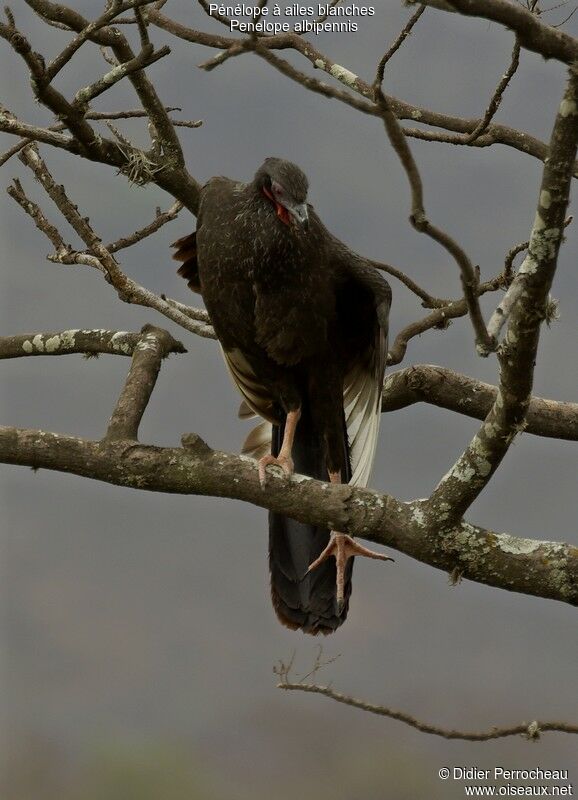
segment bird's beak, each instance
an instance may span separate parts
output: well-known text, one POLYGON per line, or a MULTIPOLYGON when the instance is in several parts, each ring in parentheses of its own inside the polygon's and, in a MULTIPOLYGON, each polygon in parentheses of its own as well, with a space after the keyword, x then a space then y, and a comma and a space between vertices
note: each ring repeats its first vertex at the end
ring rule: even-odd
POLYGON ((308 228, 308 219, 309 221, 307 203, 296 204, 287 204, 286 208, 290 215, 293 222, 298 225, 304 228, 308 228))

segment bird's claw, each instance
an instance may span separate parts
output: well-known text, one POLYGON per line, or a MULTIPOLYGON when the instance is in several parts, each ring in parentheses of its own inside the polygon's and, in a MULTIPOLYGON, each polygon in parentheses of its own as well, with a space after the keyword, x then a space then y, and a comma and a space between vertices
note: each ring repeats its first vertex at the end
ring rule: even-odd
POLYGON ((275 465, 280 467, 286 476, 292 476, 294 469, 294 465, 292 459, 289 457, 280 455, 276 457, 271 455, 265 455, 258 461, 259 477, 260 484, 262 489, 266 489, 266 479, 267 481, 266 468, 269 465, 275 465))
POLYGON ((349 535, 333 531, 329 542, 318 558, 309 565, 307 572, 309 573, 330 557, 336 557, 336 602, 338 614, 342 611, 345 603, 344 596, 344 585, 345 567, 348 559, 354 556, 361 556, 386 561, 394 561, 394 559, 384 554, 378 553, 358 543, 349 535))

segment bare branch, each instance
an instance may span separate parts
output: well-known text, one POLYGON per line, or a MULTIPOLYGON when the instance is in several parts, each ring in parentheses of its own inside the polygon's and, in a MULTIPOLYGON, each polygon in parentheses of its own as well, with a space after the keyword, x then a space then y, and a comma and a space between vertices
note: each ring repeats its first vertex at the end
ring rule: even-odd
POLYGON ((193 320, 157 295, 141 286, 123 273, 113 256, 105 247, 90 225, 88 219, 81 216, 76 206, 71 202, 62 186, 57 185, 38 153, 34 145, 29 145, 18 157, 31 169, 49 196, 75 231, 92 253, 61 252, 54 255, 49 259, 64 264, 84 264, 100 270, 114 287, 122 301, 155 309, 187 330, 205 338, 214 338, 214 332, 211 326, 193 320))
POLYGON ((517 275, 489 320, 487 328, 489 336, 498 341, 501 330, 508 319, 516 304, 521 297, 524 290, 525 276, 527 261, 524 261, 517 275))
POLYGON ((111 254, 123 249, 130 247, 156 232, 167 223, 176 219, 183 207, 181 203, 177 201, 170 208, 163 212, 158 209, 155 219, 150 223, 142 228, 127 236, 105 245, 106 250, 111 254))
POLYGON ((487 130, 491 121, 498 109, 503 97, 503 95, 511 79, 517 70, 519 65, 520 50, 521 48, 517 38, 513 48, 510 64, 497 86, 484 115, 474 130, 465 136, 464 144, 471 144, 487 130))
MULTIPOLYGON (((46 67, 46 81, 51 82, 78 50, 91 36, 94 33, 107 25, 120 14, 129 9, 152 3, 155 0, 129 0, 129 2, 115 3, 96 20, 89 24, 82 30, 78 34, 50 64, 46 67)), ((117 25, 119 20, 115 20, 117 25)))
POLYGON ((34 221, 39 230, 44 233, 54 246, 57 252, 63 252, 67 249, 64 241, 57 228, 49 222, 38 205, 29 199, 26 195, 19 180, 14 178, 13 185, 7 188, 7 192, 34 221))
POLYGON ((382 271, 394 277, 409 289, 413 293, 422 300, 422 306, 426 308, 440 308, 450 304, 450 302, 431 295, 400 270, 388 264, 367 259, 369 264, 373 267, 382 271))
POLYGON ((479 304, 478 297, 479 278, 467 255, 454 239, 445 232, 431 224, 425 213, 421 178, 416 164, 397 118, 391 109, 380 87, 376 85, 375 90, 385 127, 391 143, 398 156, 407 175, 411 190, 412 202, 410 221, 413 227, 420 232, 424 233, 437 242, 451 255, 459 266, 462 286, 468 310, 476 336, 476 342, 479 352, 486 354, 495 348, 493 341, 488 335, 479 304))
MULTIPOLYGON (((48 144, 57 148, 66 150, 75 154, 80 154, 82 151, 82 147, 74 138, 58 133, 53 132, 52 130, 29 124, 17 118, 4 106, 0 103, 0 132, 9 133, 24 138, 26 144, 32 141, 36 141, 48 144)), ((22 144, 20 141, 18 148, 15 152, 19 152, 22 144)), ((14 154, 9 151, 8 157, 14 154)), ((8 159, 3 157, 2 163, 8 159)))
MULTIPOLYGON (((382 401, 382 412, 391 412, 422 401, 479 420, 485 419, 497 397, 498 391, 497 387, 455 372, 447 368, 431 365, 414 365, 387 375, 385 380, 382 401)), ((551 438, 578 441, 578 403, 561 402, 533 396, 530 400, 526 421, 525 433, 551 438)))
POLYGON ((261 490, 257 461, 213 450, 196 435, 183 436, 183 448, 150 446, 129 441, 97 442, 45 431, 0 427, 0 462, 61 471, 122 486, 151 491, 235 498, 317 526, 336 527, 355 536, 386 545, 448 573, 457 568, 463 577, 495 587, 578 605, 578 548, 568 544, 519 538, 505 533, 496 533, 462 521, 453 525, 444 522, 442 511, 434 518, 425 501, 400 502, 389 495, 347 485, 329 484, 295 475, 289 479, 270 473, 267 493, 261 490))
MULTIPOLYGON (((426 5, 446 11, 454 11, 464 15, 484 18, 501 24, 515 32, 524 48, 540 54, 546 58, 553 58, 570 65, 578 60, 578 41, 571 36, 544 23, 528 9, 505 0, 444 0, 440 4, 439 0, 419 0, 426 5)), ((406 0, 407 5, 412 5, 418 0, 406 0)))
MULTIPOLYGON (((163 294, 161 296, 167 303, 180 311, 184 314, 192 319, 211 324, 207 310, 192 307, 184 304, 176 300, 167 297, 163 294)), ((216 336, 212 337, 216 339, 216 336)))
POLYGON ((103 353, 115 355, 131 356, 142 337, 142 333, 136 333, 99 329, 92 330, 71 329, 63 331, 36 332, 0 338, 0 359, 20 358, 26 356, 56 356, 68 354, 86 354, 97 355, 103 353))
MULTIPOLYGON (((505 259, 503 275, 506 285, 510 284, 512 279, 513 263, 516 256, 521 252, 528 249, 529 245, 529 241, 525 241, 514 245, 508 252, 505 259)), ((571 214, 564 222, 564 227, 568 227, 572 223, 574 218, 571 214)))
POLYGON ((464 731, 440 727, 420 720, 404 711, 396 710, 381 705, 377 705, 337 692, 329 687, 313 684, 282 682, 277 685, 282 690, 320 694, 335 701, 370 713, 400 721, 421 732, 453 740, 480 741, 487 741, 519 735, 531 741, 540 738, 542 733, 551 732, 561 732, 571 734, 578 734, 578 725, 553 721, 541 721, 537 720, 530 723, 524 722, 517 725, 506 727, 493 726, 488 731, 464 731))
MULTIPOLYGON (((140 118, 148 117, 147 112, 141 109, 134 109, 116 112, 106 112, 88 111, 85 115, 85 119, 101 121, 140 118)), ((0 167, 4 165, 12 156, 16 154, 27 145, 34 140, 29 138, 20 141, 0 157, 0 167)), ((197 128, 202 126, 202 121, 198 120, 176 120, 172 119, 172 124, 176 127, 180 127, 197 128)), ((57 124, 45 129, 47 132, 60 131, 67 129, 64 124, 57 124)), ((180 111, 180 107, 166 107, 167 112, 180 111)), ((5 108, 3 113, 8 113, 5 108)))
POLYGON ((154 63, 170 53, 170 49, 167 45, 154 52, 153 45, 149 45, 133 58, 116 66, 102 77, 93 83, 77 92, 74 99, 73 104, 80 107, 87 107, 92 100, 109 89, 116 83, 125 77, 154 63))
MULTIPOLYGON (((404 127, 404 135, 423 140, 479 147, 486 147, 496 144, 503 144, 543 161, 548 157, 547 145, 529 134, 500 124, 491 123, 483 135, 479 135, 471 142, 466 141, 465 135, 469 135, 484 121, 479 119, 466 119, 440 113, 405 102, 394 97, 386 97, 398 119, 415 120, 461 134, 454 136, 443 133, 404 127)), ((333 98, 352 106, 363 113, 380 116, 379 108, 373 101, 374 94, 371 85, 318 50, 296 33, 284 33, 278 35, 259 38, 259 55, 265 50, 294 49, 306 58, 315 69, 319 68, 371 102, 354 102, 350 92, 340 90, 304 74, 281 59, 277 61, 271 58, 270 63, 285 75, 308 89, 329 98, 333 98)), ((228 51, 202 65, 205 69, 222 62, 232 55, 255 50, 250 39, 245 40, 208 33, 187 27, 167 17, 154 8, 148 11, 148 19, 162 29, 186 41, 228 51)), ((575 175, 578 176, 578 163, 575 167, 575 175)))
POLYGON ((328 85, 298 70, 287 61, 279 57, 261 44, 263 40, 259 40, 258 44, 253 47, 255 53, 272 65, 279 71, 296 82, 299 83, 309 90, 327 97, 335 98, 356 109, 365 113, 373 114, 373 108, 371 104, 363 100, 359 99, 349 92, 328 85))
POLYGON ((541 323, 545 319, 549 292, 556 269, 559 249, 562 242, 573 169, 578 143, 578 72, 573 67, 554 125, 550 147, 550 157, 544 168, 537 209, 527 256, 508 292, 513 291, 514 284, 523 282, 524 291, 510 311, 508 331, 498 353, 501 368, 498 394, 484 424, 447 474, 440 482, 430 498, 432 508, 449 507, 452 518, 459 518, 482 491, 498 467, 515 437, 524 427, 531 396, 533 377, 541 323))
POLYGON ((383 56, 378 64, 374 84, 380 86, 382 85, 384 77, 385 66, 393 56, 399 50, 426 9, 426 5, 421 5, 418 9, 412 16, 400 33, 395 41, 383 56))
POLYGON ((147 324, 142 330, 140 339, 133 352, 131 366, 124 386, 108 425, 105 440, 137 440, 139 425, 157 380, 162 360, 172 352, 182 353, 186 352, 184 346, 178 342, 166 331, 147 324))
POLYGON ((389 351, 387 361, 388 365, 400 364, 405 356, 408 344, 411 339, 431 329, 446 329, 452 319, 465 316, 468 312, 466 301, 462 299, 436 309, 420 320, 410 323, 398 333, 389 351))
MULTIPOLYGON (((173 125, 166 110, 144 70, 140 69, 127 74, 146 112, 153 128, 162 142, 162 160, 154 177, 155 183, 172 194, 195 214, 197 210, 200 186, 185 169, 183 153, 173 125)), ((61 117, 82 145, 75 150, 85 157, 123 168, 127 167, 125 158, 114 142, 98 137, 88 135, 88 123, 81 113, 50 86, 46 86, 45 77, 38 85, 39 97, 56 114, 61 117)), ((91 24, 73 9, 45 0, 26 0, 27 4, 45 20, 59 23, 80 34, 91 24)), ((104 27, 90 33, 87 39, 101 46, 111 48, 119 64, 129 62, 136 57, 127 39, 117 28, 104 27)), ((31 64, 31 68, 39 71, 40 66, 31 64)), ((0 130, 2 130, 2 120, 0 116, 0 130)))

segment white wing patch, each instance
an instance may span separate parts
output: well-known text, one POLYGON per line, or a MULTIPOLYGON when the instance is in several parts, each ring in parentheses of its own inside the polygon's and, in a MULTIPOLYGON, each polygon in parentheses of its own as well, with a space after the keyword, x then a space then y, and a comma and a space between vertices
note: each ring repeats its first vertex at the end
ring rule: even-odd
MULTIPOLYGON (((372 363, 357 367, 349 372, 344 383, 344 409, 349 442, 352 473, 350 485, 364 487, 368 484, 375 456, 380 426, 382 389, 385 360, 387 353, 387 342, 381 330, 378 334, 379 338, 372 363)), ((249 432, 242 449, 243 454, 258 459, 271 452, 272 427, 271 422, 265 419, 249 432)), ((245 399, 239 410, 239 416, 244 419, 264 415, 257 408, 259 399, 263 405, 262 395, 256 396, 253 389, 250 397, 248 396, 250 387, 243 390, 230 365, 225 354, 225 358, 235 381, 245 399)), ((251 386, 256 382, 254 376, 251 386)), ((272 407, 271 397, 268 404, 272 407)))
POLYGON ((344 384, 344 409, 349 442, 352 473, 350 485, 364 487, 368 485, 373 464, 378 440, 381 416, 381 401, 384 369, 387 346, 385 338, 380 330, 377 345, 372 363, 355 368, 346 377, 344 384))
MULTIPOLYGON (((251 366, 241 351, 237 349, 227 351, 221 348, 227 368, 233 380, 243 397, 246 404, 254 413, 271 422, 276 421, 273 412, 273 399, 267 389, 257 378, 251 366)), ((245 419, 251 416, 243 406, 243 415, 245 419)))

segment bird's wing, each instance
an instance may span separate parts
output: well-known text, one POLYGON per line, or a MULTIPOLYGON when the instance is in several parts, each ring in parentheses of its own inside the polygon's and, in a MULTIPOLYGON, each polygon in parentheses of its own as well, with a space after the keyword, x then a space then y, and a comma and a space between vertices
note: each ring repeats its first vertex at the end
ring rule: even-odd
MULTIPOLYGON (((388 325, 391 291, 388 284, 375 269, 355 260, 348 260, 346 266, 347 275, 340 291, 339 329, 347 332, 338 345, 344 352, 347 365, 345 374, 343 402, 348 436, 352 474, 350 485, 367 486, 374 459, 379 434, 383 380, 388 349, 388 325)), ((270 452, 272 431, 272 402, 265 410, 263 386, 260 395, 255 394, 256 381, 249 365, 238 361, 237 365, 228 366, 245 399, 239 410, 239 416, 244 420, 259 415, 265 419, 249 432, 241 453, 257 458, 270 452)))
MULTIPOLYGON (((226 350, 222 348, 222 353, 228 370, 233 380, 244 399, 243 409, 247 406, 251 411, 268 421, 274 423, 278 421, 274 413, 274 402, 270 392, 266 387, 257 377, 249 361, 239 349, 232 349, 226 350)), ((245 410, 240 416, 251 416, 245 410)))
POLYGON ((339 290, 338 301, 339 326, 342 337, 340 345, 343 349, 346 365, 344 383, 344 408, 349 441, 352 476, 350 484, 364 486, 368 483, 375 455, 380 426, 382 390, 388 348, 387 343, 391 290, 386 280, 367 261, 351 251, 335 238, 334 252, 336 268, 343 281, 339 290))
POLYGON ((201 290, 197 258, 196 231, 176 241, 170 245, 175 248, 175 252, 172 258, 183 263, 178 270, 178 274, 186 280, 190 289, 200 294, 201 290))
POLYGON ((344 385, 344 409, 349 443, 352 474, 350 484, 356 486, 367 486, 373 465, 380 427, 383 378, 387 351, 387 340, 382 331, 378 329, 370 357, 353 366, 345 376, 344 385))

